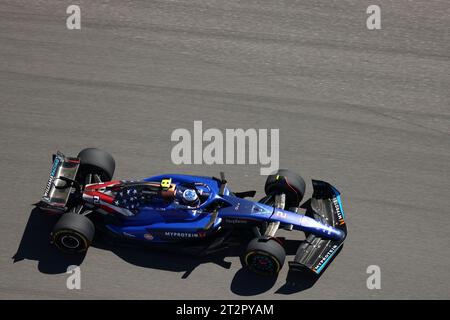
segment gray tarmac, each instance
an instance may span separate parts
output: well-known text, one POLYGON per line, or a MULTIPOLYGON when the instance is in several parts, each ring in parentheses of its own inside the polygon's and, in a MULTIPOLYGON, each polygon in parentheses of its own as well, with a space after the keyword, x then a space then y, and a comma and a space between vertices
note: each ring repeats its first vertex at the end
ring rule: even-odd
MULTIPOLYGON (((288 1, 146 1, 45 1, 1 0, 0 5, 0 212, 1 216, 0 251, 0 299, 332 299, 449 299, 450 189, 450 5, 447 0, 387 1, 346 0, 288 1), (243 271, 238 257, 225 257, 223 261, 200 261, 187 257, 137 250, 91 248, 83 261, 63 258, 47 244, 47 234, 52 218, 36 215, 31 204, 39 200, 48 176, 51 154, 57 150, 73 156, 84 147, 95 146, 110 151, 117 161, 116 178, 137 179, 165 172, 213 175, 224 169, 231 187, 237 190, 256 189, 262 197, 265 178, 259 174, 260 165, 174 165, 171 160, 171 132, 179 127, 193 131, 193 120, 203 120, 203 128, 280 128, 280 166, 300 172, 308 181, 312 178, 327 180, 341 191, 350 232, 344 248, 321 278, 311 286, 299 281, 287 281, 287 266, 275 281, 262 280, 243 271), (366 8, 371 4, 381 4, 382 30, 370 31, 366 29, 366 8), (66 29, 66 7, 71 4, 81 5, 81 30, 66 29), (71 264, 81 265, 81 290, 66 289, 66 267, 71 264), (371 264, 381 267, 381 290, 368 290, 366 270, 371 264)), ((286 233, 292 239, 300 236, 286 233)))

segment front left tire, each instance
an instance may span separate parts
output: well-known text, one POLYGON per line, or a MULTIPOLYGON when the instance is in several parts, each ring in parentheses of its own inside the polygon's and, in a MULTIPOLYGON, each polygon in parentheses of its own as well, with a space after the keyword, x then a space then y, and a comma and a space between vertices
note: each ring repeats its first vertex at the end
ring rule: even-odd
POLYGON ((275 173, 268 176, 266 181, 265 188, 265 192, 268 197, 267 201, 273 196, 277 194, 286 194, 286 203, 287 207, 295 207, 299 206, 305 194, 306 184, 304 180, 301 176, 294 172, 286 169, 280 169, 275 173))

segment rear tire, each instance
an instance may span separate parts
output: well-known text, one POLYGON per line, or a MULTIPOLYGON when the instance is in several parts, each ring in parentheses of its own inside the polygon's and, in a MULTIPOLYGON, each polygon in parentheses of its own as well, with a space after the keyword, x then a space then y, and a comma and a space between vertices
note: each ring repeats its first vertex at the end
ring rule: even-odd
POLYGON ((266 238, 262 237, 260 238, 256 238, 250 241, 247 247, 245 254, 243 258, 244 266, 256 274, 268 276, 276 276, 281 269, 284 263, 286 255, 285 251, 281 244, 276 240, 272 238, 266 238))
POLYGON ((87 175, 92 174, 98 174, 102 181, 111 181, 115 170, 115 161, 113 157, 108 153, 102 150, 95 148, 86 148, 79 152, 78 156, 77 156, 80 160, 79 176, 83 183, 87 175))
POLYGON ((280 169, 274 175, 269 175, 266 181, 265 187, 265 191, 266 195, 270 196, 284 193, 286 196, 286 207, 297 207, 300 203, 304 196, 306 187, 306 183, 302 177, 294 172, 284 169, 280 169))
POLYGON ((86 251, 92 242, 95 232, 94 224, 87 217, 71 212, 63 214, 54 227, 51 236, 51 241, 57 248, 66 253, 76 254, 77 253, 82 253, 86 251))

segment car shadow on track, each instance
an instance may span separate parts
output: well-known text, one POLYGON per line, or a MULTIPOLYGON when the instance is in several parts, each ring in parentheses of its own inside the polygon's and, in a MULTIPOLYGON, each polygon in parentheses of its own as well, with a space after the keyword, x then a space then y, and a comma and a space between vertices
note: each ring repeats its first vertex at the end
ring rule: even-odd
POLYGON ((116 255, 123 260, 134 265, 146 268, 169 271, 176 272, 183 272, 182 279, 186 279, 196 268, 202 264, 209 263, 213 263, 229 270, 232 264, 224 259, 229 256, 226 252, 220 252, 206 256, 199 256, 194 253, 183 252, 181 253, 174 249, 172 250, 138 246, 131 244, 122 243, 118 244, 113 244, 103 239, 97 239, 93 247, 113 252, 116 255))
POLYGON ((17 251, 12 258, 14 263, 24 260, 24 259, 38 261, 38 270, 43 273, 48 274, 54 274, 65 273, 70 265, 80 265, 84 259, 85 255, 68 255, 62 254, 57 249, 50 245, 49 240, 49 235, 59 216, 44 214, 38 209, 36 208, 31 211, 27 224, 17 251))
POLYGON ((288 273, 285 284, 281 287, 274 293, 278 294, 282 294, 287 295, 303 291, 308 289, 314 286, 314 285, 326 271, 343 248, 343 244, 336 252, 336 254, 331 258, 329 263, 325 267, 321 274, 317 275, 313 273, 309 270, 295 271, 290 270, 288 273))
MULTIPOLYGON (((14 264, 24 260, 38 261, 38 270, 43 273, 48 274, 58 274, 67 272, 67 268, 72 265, 81 265, 86 255, 72 255, 62 253, 49 243, 49 236, 53 228, 59 217, 58 215, 50 215, 35 208, 31 212, 17 251, 12 258, 14 264)), ((148 268, 166 270, 176 272, 184 272, 181 278, 187 278, 195 268, 204 263, 214 263, 229 270, 231 263, 224 260, 229 255, 226 250, 221 252, 202 257, 197 257, 193 258, 193 253, 180 255, 177 251, 176 253, 155 249, 136 247, 135 245, 119 244, 121 245, 113 244, 101 237, 96 237, 93 247, 105 250, 109 250, 125 261, 135 265, 148 268)))
MULTIPOLYGON (((226 269, 231 269, 231 262, 224 261, 228 257, 240 257, 242 253, 242 246, 230 247, 208 255, 199 255, 196 251, 183 253, 144 247, 134 245, 113 243, 103 237, 97 237, 92 247, 112 252, 125 261, 131 264, 142 267, 183 273, 181 278, 186 279, 199 265, 207 263, 213 263, 226 269)), ((12 258, 14 263, 26 260, 38 261, 38 271, 47 274, 55 274, 66 273, 69 266, 82 264, 86 255, 73 255, 63 254, 49 243, 49 236, 54 225, 57 221, 59 216, 46 214, 36 208, 31 211, 30 216, 17 251, 12 258)), ((277 277, 265 277, 254 274, 242 268, 236 272, 229 289, 237 295, 250 296, 261 294, 271 289, 277 281, 277 277)), ((305 290, 313 286, 318 277, 289 272, 286 283, 275 292, 279 294, 291 294, 305 290)), ((285 240, 285 247, 287 255, 294 255, 299 245, 299 241, 285 240)))
MULTIPOLYGON (((236 274, 229 289, 234 293, 241 296, 252 296, 261 294, 271 289, 275 284, 277 280, 277 277, 266 277, 257 275, 242 267, 236 274)), ((300 292, 308 289, 312 287, 318 279, 317 276, 310 273, 302 273, 291 271, 289 271, 285 283, 280 288, 275 291, 276 294, 281 294, 288 295, 300 292)))
MULTIPOLYGON (((242 268, 236 273, 231 285, 230 290, 234 293, 241 296, 252 296, 261 294, 273 288, 277 281, 277 277, 270 277, 260 276, 249 271, 245 268, 242 268)), ((289 270, 284 284, 274 292, 277 294, 282 294, 287 295, 297 293, 311 288, 319 278, 318 276, 309 271, 295 271, 289 270)), ((299 245, 298 241, 285 240, 284 245, 287 255, 295 255, 297 249, 299 245)), ((287 256, 285 260, 290 260, 287 256)), ((286 262, 284 267, 288 267, 286 262)))

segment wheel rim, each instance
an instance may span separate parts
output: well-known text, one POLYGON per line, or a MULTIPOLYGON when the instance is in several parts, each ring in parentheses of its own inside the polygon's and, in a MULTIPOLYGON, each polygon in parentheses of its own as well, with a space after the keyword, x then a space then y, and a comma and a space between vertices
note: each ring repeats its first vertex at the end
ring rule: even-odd
POLYGON ((250 252, 246 257, 246 263, 250 270, 256 273, 264 275, 272 275, 277 274, 280 269, 280 264, 276 258, 269 254, 264 252, 250 252))
POLYGON ((67 234, 62 236, 60 241, 63 247, 68 248, 66 249, 74 250, 80 247, 80 242, 75 235, 67 234))

